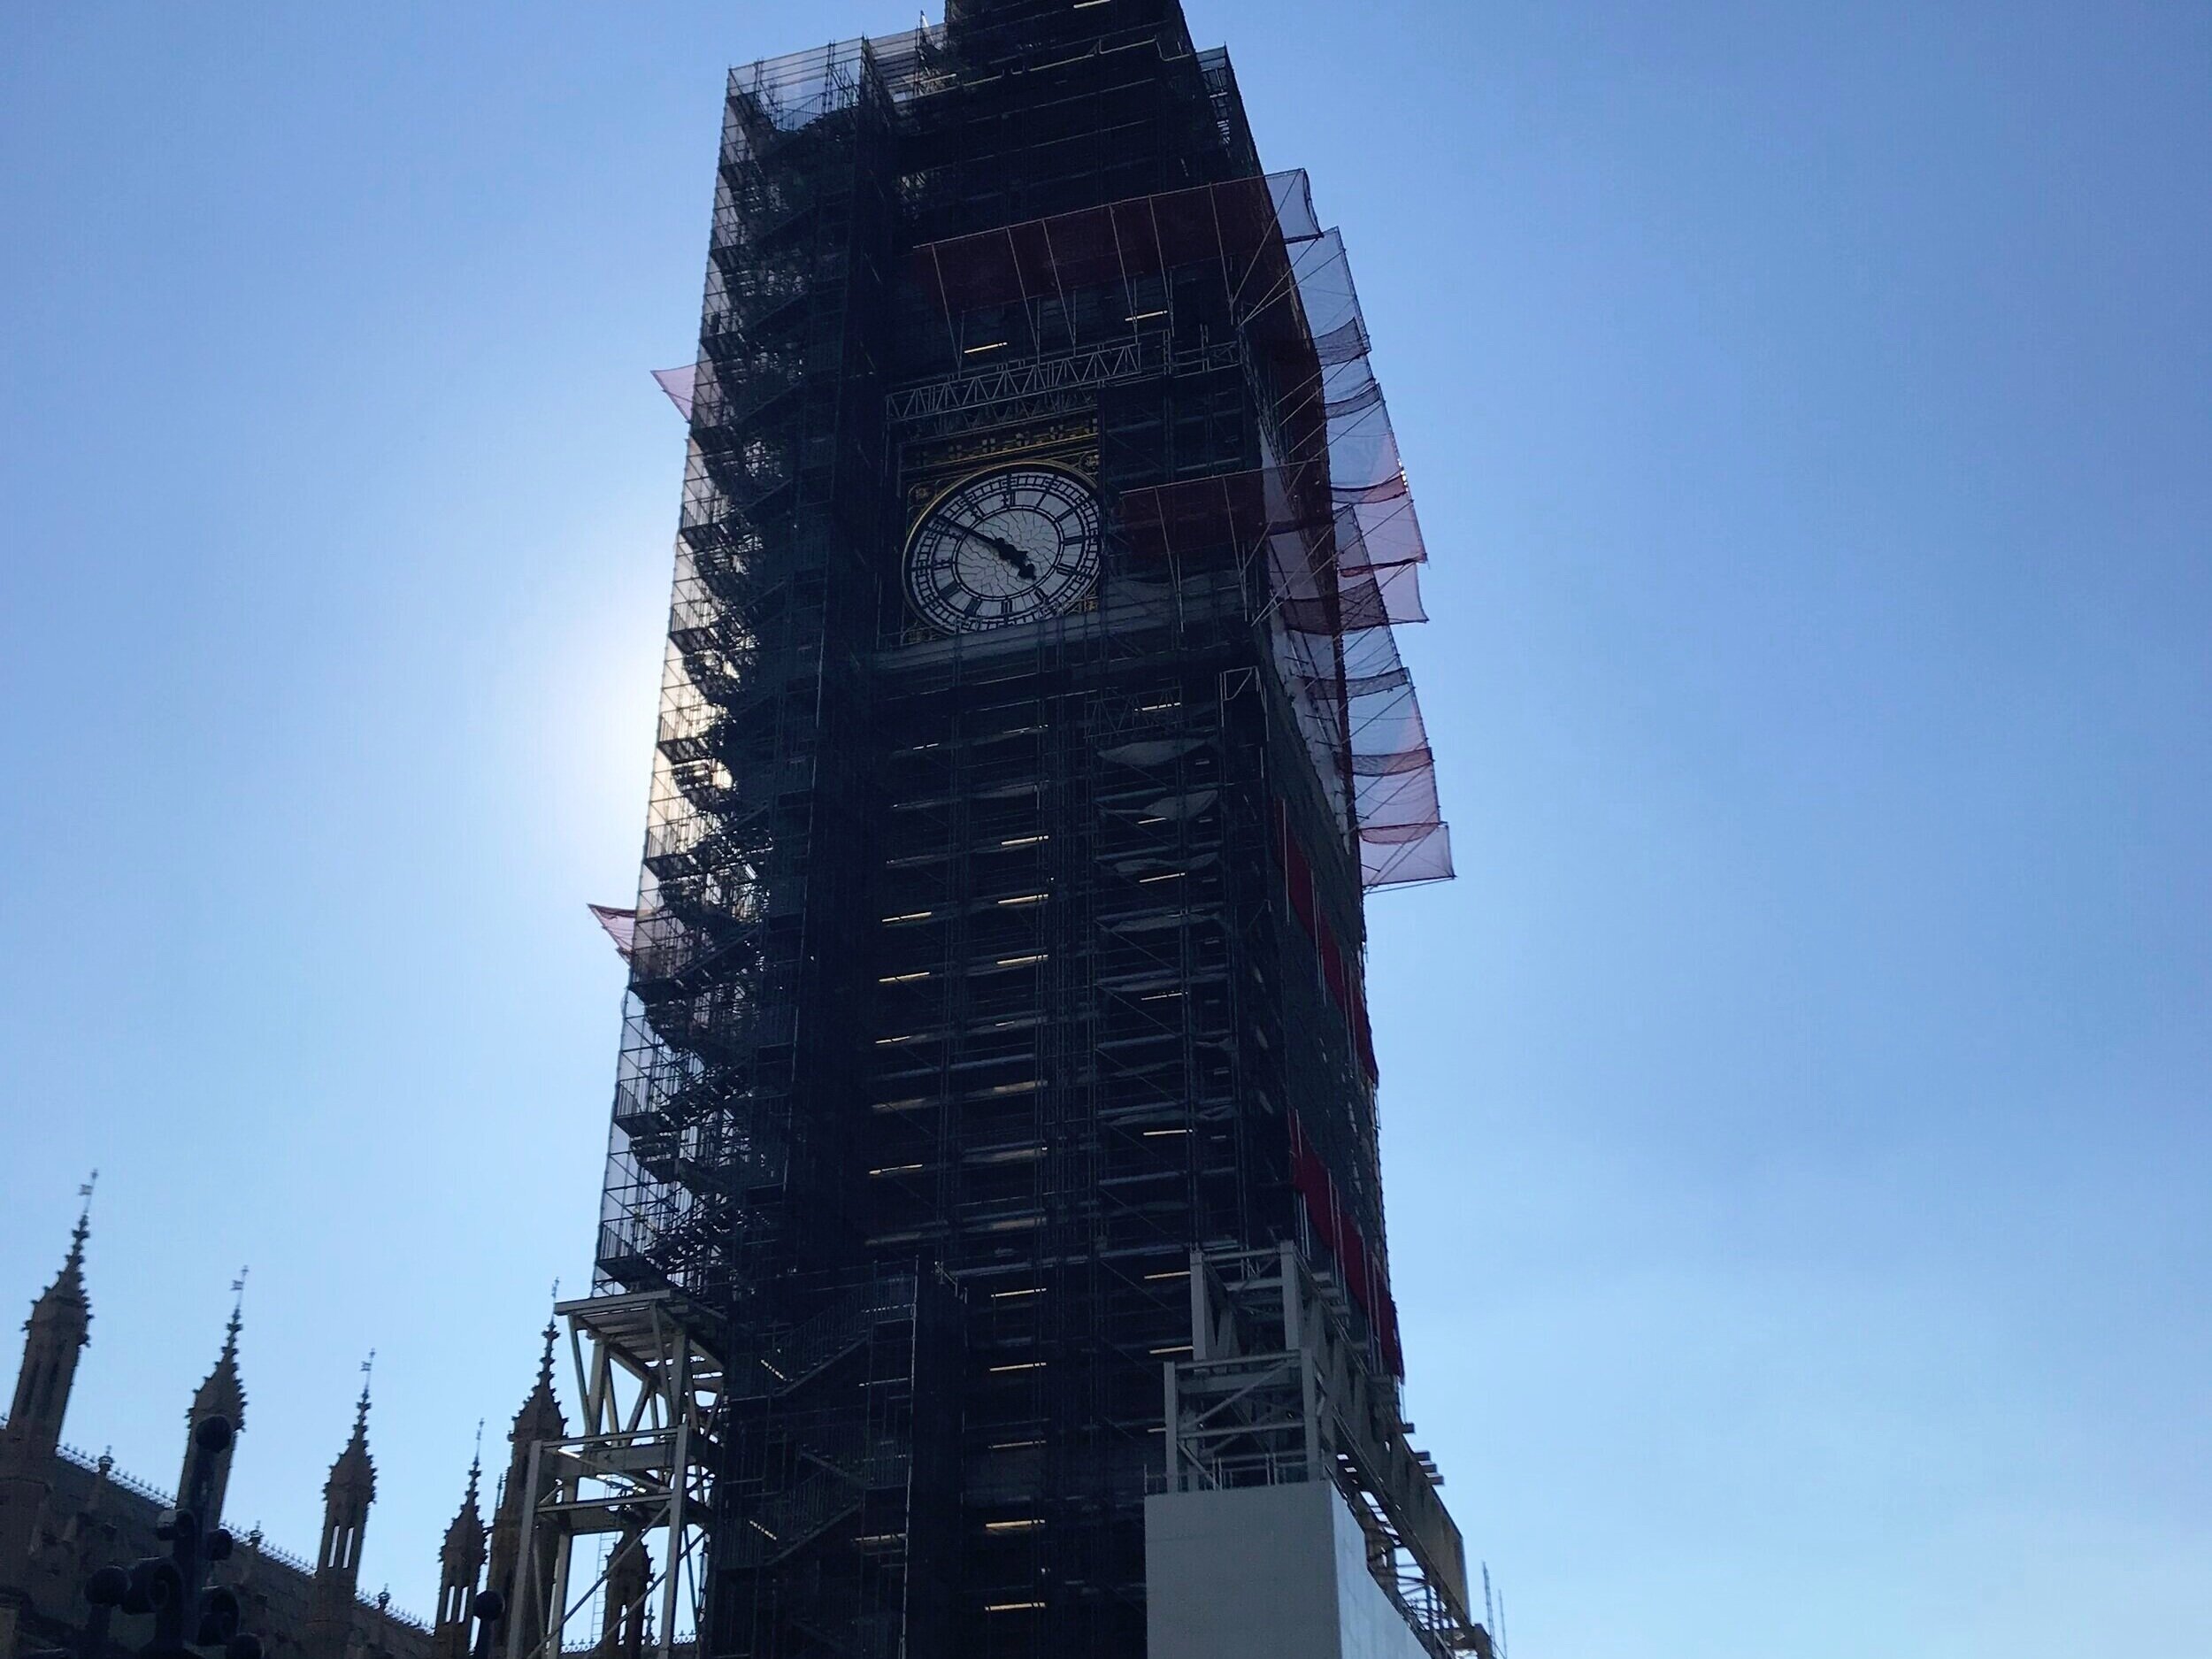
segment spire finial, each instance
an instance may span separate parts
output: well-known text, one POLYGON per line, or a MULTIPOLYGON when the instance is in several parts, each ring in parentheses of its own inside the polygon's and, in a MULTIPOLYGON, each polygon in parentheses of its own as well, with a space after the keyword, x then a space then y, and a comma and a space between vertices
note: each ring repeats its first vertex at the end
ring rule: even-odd
POLYGON ((371 1400, 371 1383, 376 1352, 373 1348, 360 1365, 363 1379, 361 1392, 357 1402, 356 1430, 357 1433, 365 1432, 371 1400))
POLYGON ((234 1355, 242 1320, 242 1300, 250 1268, 242 1265, 238 1276, 231 1282, 230 1288, 234 1294, 234 1305, 227 1328, 226 1349, 234 1355))
POLYGON ((81 1214, 72 1233, 72 1245, 68 1258, 73 1265, 81 1265, 85 1244, 88 1235, 90 1203, 99 1172, 96 1168, 91 1171, 88 1179, 78 1189, 81 1201, 81 1214))
POLYGON ((481 1450, 484 1420, 480 1416, 476 1429, 474 1449, 469 1472, 466 1503, 468 1507, 473 1508, 477 1501, 480 1484, 481 1466, 481 1450))
MULTIPOLYGON (((557 1332, 556 1314, 549 1312, 548 1321, 542 1332, 543 1344, 539 1378, 541 1384, 550 1387, 554 1373, 554 1353, 557 1332)), ((559 1282, 557 1278, 553 1282, 552 1296, 557 1307, 559 1282)))

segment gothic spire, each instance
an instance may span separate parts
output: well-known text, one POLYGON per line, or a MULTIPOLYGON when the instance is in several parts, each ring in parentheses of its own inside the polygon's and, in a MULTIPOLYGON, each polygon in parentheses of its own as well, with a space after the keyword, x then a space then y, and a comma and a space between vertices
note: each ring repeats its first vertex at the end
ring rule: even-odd
POLYGON ((302 1627, 301 1646, 308 1659, 344 1659, 351 1631, 366 1517, 375 1496, 375 1470, 367 1448, 366 1425, 371 1401, 369 1381, 374 1351, 363 1364, 364 1379, 350 1440, 333 1466, 326 1484, 324 1526, 307 1618, 302 1627))
POLYGON ((195 1489, 195 1477, 203 1459, 213 1459, 211 1472, 212 1485, 205 1496, 219 1517, 227 1488, 235 1434, 243 1429, 245 1397, 238 1365, 238 1341, 242 1325, 243 1272, 232 1285, 235 1300, 214 1365, 196 1392, 187 1412, 188 1432, 184 1459, 177 1486, 180 1501, 195 1489), (195 1434, 200 1424, 217 1416, 227 1420, 234 1438, 218 1450, 201 1448, 195 1434))
POLYGON ((233 1284, 236 1296, 215 1364, 196 1394, 187 1417, 194 1424, 209 1416, 220 1413, 229 1420, 234 1432, 243 1429, 245 1397, 238 1366, 238 1344, 242 1321, 242 1277, 233 1284))
POLYGON ((0 1585, 20 1589, 40 1514, 50 1492, 52 1469, 81 1350, 88 1341, 89 1309, 82 1273, 92 1183, 80 1188, 84 1202, 61 1271, 33 1305, 6 1425, 0 1431, 0 1585))
POLYGON ((88 1345, 90 1314, 82 1271, 88 1225, 90 1181, 79 1189, 85 1203, 71 1235, 71 1243, 58 1274, 35 1301, 24 1327, 27 1333, 23 1358, 5 1432, 9 1439, 43 1447, 46 1455, 57 1445, 80 1351, 88 1345))
POLYGON ((480 1550, 484 1530, 480 1502, 481 1471, 480 1440, 481 1425, 480 1422, 478 1450, 469 1468, 466 1487, 462 1503, 448 1530, 446 1542, 449 1551, 464 1540, 475 1539, 480 1550))
POLYGON ((470 1466, 465 1492, 461 1504, 447 1530, 440 1558, 449 1571, 465 1568, 471 1575, 472 1588, 474 1574, 482 1565, 486 1532, 480 1501, 481 1468, 480 1450, 470 1466))
POLYGON ((326 1487, 326 1496, 335 1502, 342 1497, 357 1498, 364 1510, 375 1495, 374 1464, 367 1448, 366 1428, 371 1402, 369 1374, 373 1363, 373 1351, 362 1367, 365 1374, 351 1437, 334 1465, 326 1487))
POLYGON ((554 1387, 554 1355, 557 1325, 550 1315, 542 1333, 542 1350, 536 1382, 517 1414, 510 1438, 515 1448, 518 1463, 526 1459, 530 1446, 534 1440, 563 1438, 567 1428, 554 1387))
POLYGON ((462 1504, 447 1530, 440 1549, 441 1581, 432 1647, 433 1659, 467 1659, 472 1604, 487 1557, 488 1532, 480 1508, 482 1423, 479 1421, 476 1452, 469 1470, 467 1486, 462 1504))
POLYGON ((81 1213, 71 1234, 71 1242, 60 1271, 35 1303, 27 1330, 42 1322, 67 1323, 77 1330, 79 1347, 89 1340, 85 1333, 90 1317, 83 1272, 85 1248, 89 1229, 89 1206, 97 1171, 80 1188, 81 1213))
POLYGON ((537 1378, 512 1423, 509 1466, 500 1489, 489 1539, 488 1586, 508 1598, 504 1628, 525 1653, 535 1650, 552 1620, 544 1595, 553 1578, 550 1534, 541 1528, 531 1534, 533 1565, 524 1571, 523 1539, 529 1511, 548 1490, 549 1472, 540 1468, 534 1489, 531 1480, 533 1454, 538 1441, 565 1439, 567 1427, 553 1386, 557 1317, 548 1317, 537 1378))

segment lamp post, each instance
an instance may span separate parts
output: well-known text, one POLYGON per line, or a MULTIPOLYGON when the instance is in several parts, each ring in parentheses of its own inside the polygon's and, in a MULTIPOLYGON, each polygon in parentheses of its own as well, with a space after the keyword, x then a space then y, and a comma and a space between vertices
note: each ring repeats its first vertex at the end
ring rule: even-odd
POLYGON ((471 1659, 493 1659, 496 1642, 497 1628, 505 1613, 505 1597, 497 1590, 487 1589, 477 1593, 471 1603, 471 1609, 477 1622, 478 1628, 471 1659))

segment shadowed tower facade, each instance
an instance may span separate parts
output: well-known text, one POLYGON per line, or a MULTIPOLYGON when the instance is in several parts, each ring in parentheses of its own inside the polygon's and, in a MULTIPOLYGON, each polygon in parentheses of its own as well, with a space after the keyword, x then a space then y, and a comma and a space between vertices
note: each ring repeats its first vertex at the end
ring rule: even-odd
MULTIPOLYGON (((1177 1480, 1175 1368, 1228 1355, 1259 1261, 1331 1334, 1327 1371, 1398 1480, 1426 1487, 1396 1416, 1402 1361, 1379 1176, 1376 1065, 1363 994, 1364 892, 1451 873, 1425 737, 1392 626, 1418 618, 1419 536, 1340 242, 1316 217, 1303 175, 1262 169, 1225 52, 1195 49, 1175 0, 955 0, 942 25, 751 65, 730 77, 697 365, 668 651, 595 1292, 653 1297, 724 1362, 713 1440, 702 1647, 722 1659, 1141 1655, 1148 1650, 1147 1494, 1177 1480)), ((1341 1479, 1310 1449, 1295 1477, 1239 1451, 1266 1479, 1341 1479)), ((1458 1549, 1440 1509, 1423 1512, 1438 1563, 1458 1549)), ((1363 1548, 1379 1563, 1398 1548, 1386 1517, 1363 1548)))

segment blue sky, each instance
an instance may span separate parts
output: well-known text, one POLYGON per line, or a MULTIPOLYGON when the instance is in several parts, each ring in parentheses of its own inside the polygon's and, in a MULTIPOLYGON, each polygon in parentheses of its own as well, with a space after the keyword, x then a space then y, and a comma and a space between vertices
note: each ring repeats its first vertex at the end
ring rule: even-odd
MULTIPOLYGON (((2212 12, 2178 4, 1405 4, 1190 0, 1195 34, 1230 43, 1269 164, 1303 166, 1348 241, 1432 553, 1429 626, 1405 647, 1422 679, 1462 879, 1371 906, 1391 1217, 1416 1417, 1471 1543, 1503 1583, 1522 1658, 2012 1655, 2055 1636, 2082 1659, 2212 1652, 2207 1083, 2212 1080, 2212 12)), ((251 1263, 235 1521, 308 1548, 365 1351, 374 1347, 380 1480, 365 1574, 423 1609, 480 1415, 500 1433, 529 1379, 549 1279, 584 1285, 617 1036, 620 968, 581 909, 634 889, 682 443, 645 373, 690 354, 725 64, 914 19, 895 4, 506 4, 193 7, 18 0, 0 29, 0 846, 12 897, 0 959, 0 1316, 51 1275, 85 1169, 102 1168, 89 1271, 96 1315, 69 1438, 165 1484, 240 1263, 251 1263)))

